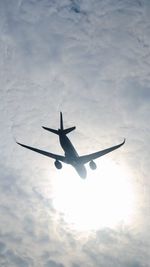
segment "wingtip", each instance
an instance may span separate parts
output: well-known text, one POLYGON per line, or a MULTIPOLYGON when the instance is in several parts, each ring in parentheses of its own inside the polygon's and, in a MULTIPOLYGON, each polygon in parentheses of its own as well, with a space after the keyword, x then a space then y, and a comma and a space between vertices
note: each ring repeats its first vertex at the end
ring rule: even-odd
POLYGON ((19 142, 16 140, 15 139, 16 144, 19 144, 17 145, 23 146, 23 144, 19 142))
POLYGON ((15 143, 19 144, 19 143, 13 135, 13 138, 15 142, 15 143))
POLYGON ((126 138, 124 138, 124 142, 123 140, 122 145, 125 144, 126 140, 126 138))
POLYGON ((16 144, 21 145, 22 145, 22 144, 16 141, 16 144))
POLYGON ((45 126, 41 126, 44 130, 48 130, 49 129, 45 126))

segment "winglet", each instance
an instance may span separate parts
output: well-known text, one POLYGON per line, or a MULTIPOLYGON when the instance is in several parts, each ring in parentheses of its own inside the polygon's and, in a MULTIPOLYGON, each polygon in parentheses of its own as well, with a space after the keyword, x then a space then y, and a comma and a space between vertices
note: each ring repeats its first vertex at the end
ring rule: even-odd
POLYGON ((123 142, 122 145, 125 144, 126 140, 126 139, 125 137, 123 142))

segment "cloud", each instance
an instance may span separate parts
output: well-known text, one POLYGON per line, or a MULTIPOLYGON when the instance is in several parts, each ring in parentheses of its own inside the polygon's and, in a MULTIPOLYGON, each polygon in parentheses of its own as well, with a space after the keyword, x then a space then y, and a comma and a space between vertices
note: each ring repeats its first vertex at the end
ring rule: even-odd
POLYGON ((57 263, 54 261, 50 260, 46 263, 45 267, 64 267, 64 265, 62 264, 57 263))
POLYGON ((0 242, 0 254, 2 255, 4 252, 6 247, 4 243, 2 242, 0 242))
MULTIPOLYGON (((110 0, 101 1, 95 0, 68 0, 58 1, 18 0, 6 1, 1 0, 0 5, 0 52, 1 60, 0 69, 1 89, 0 110, 1 114, 0 147, 1 154, 0 165, 0 211, 1 215, 0 226, 0 243, 1 265, 14 266, 36 266, 67 267, 90 266, 149 267, 149 210, 150 206, 149 157, 149 81, 149 55, 150 39, 149 34, 150 24, 149 20, 150 6, 149 1, 145 0, 141 1, 137 0, 130 1, 110 0), (70 135, 73 142, 81 154, 115 143, 125 136, 127 140, 124 151, 120 156, 119 164, 125 163, 131 175, 137 199, 134 223, 130 227, 123 230, 102 229, 83 238, 81 233, 71 232, 61 214, 54 209, 52 199, 52 181, 55 177, 55 172, 52 161, 27 153, 15 144, 13 135, 18 139, 32 145, 47 149, 55 153, 62 153, 55 137, 39 128, 43 125, 57 128, 59 110, 63 111, 66 126, 77 124, 76 135, 70 135)), ((118 159, 114 153, 111 158, 118 164, 118 159)))
POLYGON ((101 264, 101 266, 117 266, 121 267, 130 266, 148 266, 148 261, 149 257, 148 248, 140 239, 138 239, 134 233, 134 231, 131 233, 129 229, 128 229, 124 231, 119 231, 119 228, 117 232, 109 229, 105 229, 100 231, 99 231, 93 239, 89 240, 85 245, 83 249, 84 251, 93 262, 94 266, 98 266, 98 264, 101 264))
POLYGON ((11 266, 12 263, 12 266, 17 266, 26 267, 30 266, 31 262, 31 261, 30 259, 30 264, 27 259, 24 259, 18 255, 17 255, 13 252, 10 250, 7 251, 5 256, 7 257, 7 263, 11 266))

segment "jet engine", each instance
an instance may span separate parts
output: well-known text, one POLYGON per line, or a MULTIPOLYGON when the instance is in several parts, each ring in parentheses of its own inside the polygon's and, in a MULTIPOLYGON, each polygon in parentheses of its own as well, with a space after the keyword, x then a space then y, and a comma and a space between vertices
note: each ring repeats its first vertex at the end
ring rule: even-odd
POLYGON ((54 163, 56 168, 59 169, 63 168, 62 167, 62 163, 60 161, 56 160, 54 163))
POLYGON ((91 161, 90 161, 89 165, 92 170, 95 170, 97 168, 96 164, 93 160, 91 161))

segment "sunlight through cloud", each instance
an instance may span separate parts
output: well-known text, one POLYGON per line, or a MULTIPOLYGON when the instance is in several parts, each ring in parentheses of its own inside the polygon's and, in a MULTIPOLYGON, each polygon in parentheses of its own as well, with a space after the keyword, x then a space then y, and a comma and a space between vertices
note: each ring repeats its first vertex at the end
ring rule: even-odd
POLYGON ((131 223, 134 209, 134 195, 131 178, 128 172, 111 161, 107 159, 102 161, 102 165, 95 171, 90 171, 88 168, 88 177, 84 180, 78 177, 75 172, 71 167, 65 166, 64 167, 61 173, 57 173, 52 185, 53 187, 53 202, 54 208, 62 214, 65 221, 70 227, 75 229, 81 231, 95 230, 104 227, 108 227, 115 228, 119 223, 127 224, 131 223))

